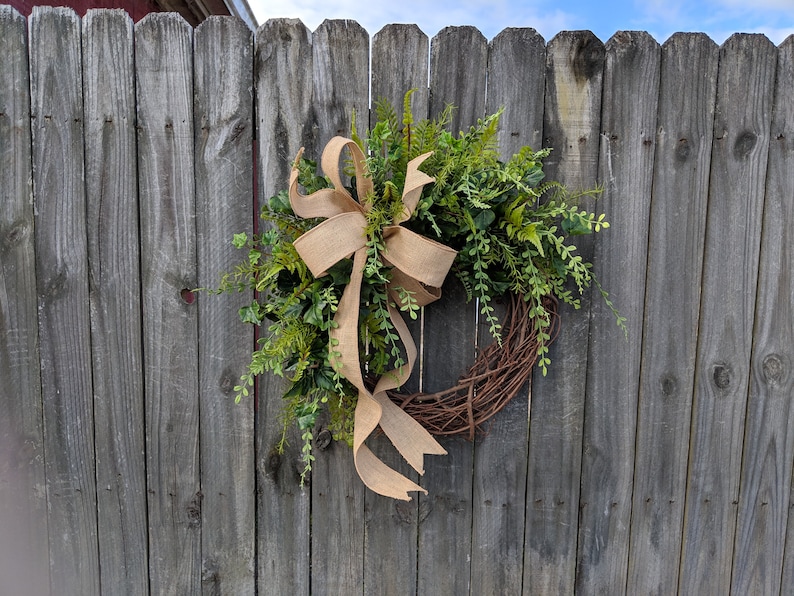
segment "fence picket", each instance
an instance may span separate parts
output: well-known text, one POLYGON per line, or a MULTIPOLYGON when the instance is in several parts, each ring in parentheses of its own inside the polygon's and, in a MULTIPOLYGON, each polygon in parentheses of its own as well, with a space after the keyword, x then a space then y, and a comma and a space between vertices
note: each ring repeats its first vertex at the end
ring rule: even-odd
POLYGON ((577 588, 592 593, 625 589, 627 570, 635 435, 648 235, 648 222, 655 142, 660 60, 660 46, 646 33, 620 32, 607 41, 602 112, 599 173, 605 188, 599 205, 614 229, 620 229, 622 234, 603 234, 594 241, 594 274, 610 292, 616 306, 627 319, 627 337, 616 325, 611 312, 597 294, 592 302, 583 442, 577 581, 577 588))
MULTIPOLYGON (((589 329, 590 291, 582 297, 579 311, 565 304, 559 305, 562 323, 560 333, 550 350, 552 365, 545 377, 537 370, 533 373, 530 421, 524 579, 524 594, 573 593, 575 573, 583 426, 587 364, 587 341, 589 329)), ((603 44, 591 32, 562 32, 549 42, 546 54, 546 83, 543 137, 543 145, 554 149, 545 163, 546 178, 559 181, 573 190, 587 188, 598 176, 598 146, 605 51, 603 44)), ((592 237, 578 237, 574 243, 584 259, 593 259, 592 237)), ((582 206, 591 210, 593 201, 585 200, 582 206)))
MULTIPOLYGON (((278 453, 277 446, 281 440, 284 382, 271 375, 260 378, 257 389, 256 434, 257 468, 257 542, 258 590, 264 594, 310 594, 310 488, 301 488, 299 483, 301 439, 296 429, 290 429, 283 455, 278 453)), ((311 32, 298 20, 279 19, 268 21, 257 30, 255 71, 257 128, 257 186, 260 204, 287 186, 290 165, 302 145, 308 153, 314 155, 314 122, 312 114, 312 53, 311 32)))
MULTIPOLYGON (((439 440, 449 455, 425 457, 425 473, 420 484, 430 493, 419 497, 420 507, 418 585, 418 593, 468 593, 470 585, 470 556, 471 550, 473 445, 464 439, 456 437, 439 440)), ((449 102, 457 108, 448 129, 455 133, 472 125, 485 115, 485 92, 487 61, 487 42, 480 32, 472 27, 448 27, 432 39, 430 65, 430 117, 437 117, 449 102)), ((425 310, 423 390, 430 392, 438 391, 453 385, 474 360, 476 327, 476 313, 473 302, 465 305, 465 291, 451 271, 440 300, 425 310)))
POLYGON ((0 78, 0 239, 0 312, 0 412, 0 450, 9 468, 0 467, 0 573, 10 593, 48 594, 49 590, 48 559, 47 506, 46 500, 42 414, 42 389, 40 380, 34 239, 34 213, 30 198, 32 191, 30 109, 27 22, 19 13, 7 6, 0 6, 0 78))
POLYGON ((794 111, 790 98, 794 88, 792 76, 794 69, 794 39, 790 38, 778 48, 776 85, 772 113, 763 215, 758 294, 755 306, 755 324, 750 365, 750 383, 741 474, 737 526, 733 556, 732 593, 777 593, 793 584, 784 580, 782 585, 778 571, 782 569, 790 504, 791 463, 794 456, 794 411, 791 406, 792 382, 791 367, 794 343, 792 301, 794 294, 791 266, 794 253, 794 241, 791 235, 793 185, 791 176, 792 158, 790 140, 794 111))
POLYGON ((107 432, 96 432, 98 524, 101 588, 139 594, 148 589, 148 554, 146 524, 146 463, 139 455, 145 451, 141 319, 138 214, 135 128, 135 102, 132 21, 124 11, 89 11, 83 21, 83 81, 85 101, 85 168, 92 338, 95 425, 107 432))
POLYGON ((182 291, 197 287, 196 277, 192 29, 176 14, 151 14, 137 23, 135 29, 143 316, 148 504, 151 592, 159 594, 195 594, 201 591, 201 500, 199 458, 199 408, 197 338, 197 305, 182 291))
POLYGON ((671 553, 680 553, 694 373, 694 360, 697 338, 706 208, 717 77, 718 47, 704 35, 680 34, 669 39, 662 48, 661 74, 657 142, 651 211, 651 233, 649 246, 644 335, 656 338, 643 344, 634 483, 628 592, 633 593, 672 593, 676 591, 679 559, 671 553))
POLYGON ((81 80, 80 20, 71 9, 35 9, 30 23, 31 105, 33 151, 32 155, 40 348, 49 533, 50 539, 50 580, 54 591, 96 595, 99 591, 93 410, 92 393, 84 172, 83 167, 83 100, 81 80))
MULTIPOLYGON (((255 590, 255 494, 255 472, 253 399, 234 404, 234 390, 249 360, 253 339, 252 329, 240 321, 236 311, 250 302, 250 295, 227 294, 203 298, 199 304, 199 368, 201 477, 202 507, 211 513, 202 517, 202 587, 205 593, 254 594, 255 590)), ((252 233, 253 165, 253 34, 243 21, 235 18, 212 17, 196 28, 194 53, 195 85, 194 115, 196 187, 196 225, 199 286, 213 287, 224 272, 232 269, 242 256, 231 244, 233 234, 240 232, 252 233)))
POLYGON ((695 371, 696 377, 684 526, 682 559, 679 589, 687 594, 702 591, 725 593, 729 591, 738 500, 756 290, 763 201, 776 63, 776 49, 765 37, 756 35, 734 35, 721 46, 713 141, 699 335, 695 371))
MULTIPOLYGON (((333 443, 325 449, 318 451, 311 478, 312 502, 312 571, 311 588, 313 593, 346 594, 360 591, 363 585, 364 561, 364 487, 356 473, 350 449, 343 443, 333 443)), ((369 88, 369 37, 366 31, 353 21, 341 20, 325 20, 313 34, 313 65, 314 87, 313 103, 317 120, 319 145, 317 157, 330 139, 338 135, 349 137, 351 128, 351 114, 355 110, 361 129, 367 121, 369 88)))
MULTIPOLYGON (((523 576, 523 549, 526 512, 525 508, 530 387, 528 382, 492 423, 487 436, 478 440, 474 450, 472 545, 471 568, 471 594, 517 594, 521 592, 523 576)), ((539 148, 543 121, 543 106, 545 86, 545 41, 534 29, 510 28, 500 33, 489 45, 488 67, 489 71, 486 112, 491 115, 504 106, 511 106, 500 117, 499 147, 502 159, 507 160, 525 144, 539 148)), ((493 342, 488 323, 481 316, 478 327, 478 347, 484 348, 493 342)), ((498 316, 504 315, 504 305, 499 305, 498 316)))
MULTIPOLYGON (((403 595, 417 594, 417 566, 418 501, 415 497, 409 502, 388 500, 368 491, 365 494, 365 550, 364 593, 376 595, 386 594, 403 595), (393 552, 393 557, 383 557, 384 552, 393 552)), ((389 25, 374 35, 372 47, 372 98, 375 103, 386 98, 401 118, 404 95, 411 89, 417 90, 411 96, 412 112, 417 121, 426 117, 428 110, 428 37, 415 25, 389 25)), ((390 467, 398 470, 415 482, 419 482, 418 474, 409 467, 383 434, 369 439, 368 444, 375 454, 390 467)), ((419 347, 421 339, 421 324, 404 316, 412 335, 419 347)), ((402 389, 408 392, 417 391, 420 364, 417 363, 410 380, 402 389)), ((374 125, 376 118, 373 110, 370 115, 370 126, 374 125)))

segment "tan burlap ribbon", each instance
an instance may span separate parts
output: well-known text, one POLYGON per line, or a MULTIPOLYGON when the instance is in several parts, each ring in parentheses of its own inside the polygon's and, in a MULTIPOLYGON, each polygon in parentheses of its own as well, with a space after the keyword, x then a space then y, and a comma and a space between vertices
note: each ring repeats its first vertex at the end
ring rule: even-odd
MULTIPOLYGON (((356 468, 363 482, 373 491, 392 498, 410 500, 407 492, 425 490, 378 459, 364 443, 378 425, 405 459, 418 473, 423 474, 423 455, 447 453, 424 428, 389 399, 386 392, 402 385, 409 377, 417 356, 416 347, 398 309, 389 303, 389 314, 406 352, 407 364, 382 376, 370 394, 364 383, 359 355, 358 330, 361 286, 367 257, 366 217, 368 196, 373 194, 372 180, 365 174, 365 155, 353 140, 335 136, 323 150, 321 168, 334 187, 317 191, 307 196, 298 192, 298 171, 294 167, 290 175, 289 196, 294 213, 304 218, 328 218, 295 241, 294 246, 315 277, 320 277, 338 261, 353 256, 351 279, 344 291, 335 316, 336 327, 329 332, 332 342, 332 361, 359 392, 355 416, 353 453, 356 468), (357 193, 363 204, 355 201, 342 184, 339 169, 340 156, 345 147, 350 151, 355 169, 357 193)), ((434 179, 417 169, 430 153, 414 158, 408 164, 402 200, 405 207, 397 221, 383 229, 384 249, 382 257, 392 268, 392 281, 388 290, 393 299, 399 286, 413 293, 420 307, 439 298, 441 285, 456 255, 452 249, 398 225, 410 218, 419 200, 423 187, 434 179)))

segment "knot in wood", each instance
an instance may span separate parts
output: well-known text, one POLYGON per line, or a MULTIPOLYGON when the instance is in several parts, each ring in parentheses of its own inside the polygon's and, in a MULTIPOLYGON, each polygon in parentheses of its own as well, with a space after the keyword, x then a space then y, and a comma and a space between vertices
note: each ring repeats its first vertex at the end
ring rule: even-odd
POLYGON ((678 383, 676 377, 673 375, 669 374, 663 376, 660 380, 661 391, 664 396, 669 397, 676 395, 678 388, 678 383))
POLYGON ((676 146, 675 153, 675 160, 680 163, 687 161, 690 155, 691 151, 691 147, 689 142, 687 138, 680 138, 676 146))
POLYGON ((745 131, 737 138, 734 144, 734 157, 740 160, 746 158, 751 153, 757 142, 757 135, 750 131, 745 131))
POLYGON ((762 367, 764 378, 767 384, 771 385, 775 385, 779 384, 784 374, 784 364, 780 356, 776 354, 770 354, 763 359, 762 367))
POLYGON ((320 450, 326 450, 331 443, 332 439, 332 433, 327 429, 322 429, 317 435, 315 442, 315 446, 320 450))
POLYGON ((713 380, 716 387, 721 390, 724 390, 728 388, 731 382, 732 372, 731 368, 726 364, 716 364, 713 369, 713 380))
POLYGON ((188 527, 197 527, 201 525, 201 503, 204 495, 199 491, 195 495, 186 508, 188 519, 188 527))
POLYGON ((29 227, 24 220, 14 223, 7 232, 2 239, 2 245, 4 249, 13 248, 22 242, 28 235, 29 227))

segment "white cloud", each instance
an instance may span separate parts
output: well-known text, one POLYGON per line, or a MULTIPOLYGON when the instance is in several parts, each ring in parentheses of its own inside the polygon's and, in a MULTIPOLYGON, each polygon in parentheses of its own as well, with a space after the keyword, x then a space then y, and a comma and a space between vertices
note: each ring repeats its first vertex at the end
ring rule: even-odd
POLYGON ((794 10, 794 2, 791 0, 753 0, 751 4, 748 4, 747 0, 711 0, 715 4, 730 7, 737 7, 741 9, 745 9, 749 8, 753 10, 766 9, 794 10))

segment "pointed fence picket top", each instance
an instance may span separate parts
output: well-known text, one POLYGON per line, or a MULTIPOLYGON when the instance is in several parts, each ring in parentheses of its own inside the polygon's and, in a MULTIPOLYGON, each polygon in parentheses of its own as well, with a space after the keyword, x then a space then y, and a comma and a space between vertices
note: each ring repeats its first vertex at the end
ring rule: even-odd
MULTIPOLYGON (((791 163, 792 39, 777 48, 761 35, 735 35, 719 47, 703 34, 676 34, 661 46, 645 32, 619 32, 605 44, 588 31, 562 32, 547 42, 532 29, 510 28, 489 41, 474 27, 447 27, 431 38, 414 25, 389 25, 372 36, 353 21, 328 20, 312 33, 297 19, 271 19, 253 33, 237 18, 213 18, 195 30, 172 14, 151 14, 136 24, 122 11, 91 10, 81 20, 72 10, 41 7, 27 21, 9 7, 0 7, 0 398, 0 502, 0 567, 15 593, 484 594, 692 592, 781 593, 794 581, 789 499, 794 446, 790 426, 792 315, 791 163), (286 186, 290 165, 301 146, 314 159, 332 136, 350 134, 353 110, 359 132, 375 121, 370 107, 383 96, 400 109, 403 96, 412 87, 415 118, 437 115, 449 102, 458 106, 452 127, 459 130, 504 107, 499 143, 505 159, 523 145, 552 148, 545 175, 578 190, 601 185, 601 199, 583 198, 582 209, 605 211, 612 228, 596 237, 578 237, 575 244, 628 322, 626 338, 596 290, 583 296, 580 310, 562 306, 562 326, 547 377, 539 374, 493 422, 488 436, 440 439, 449 455, 425 458, 425 476, 411 476, 430 492, 409 502, 390 501, 366 490, 355 473, 350 450, 317 428, 314 469, 300 486, 301 436, 292 430, 280 452, 283 382, 266 374, 249 400, 234 404, 234 388, 247 365, 255 334, 235 314, 253 295, 194 295, 245 256, 230 245, 232 233, 265 229, 255 214, 264 201, 286 186)), ((432 391, 451 385, 488 341, 488 331, 452 275, 441 299, 410 325, 423 357, 409 388, 432 391)), ((376 455, 398 470, 408 467, 383 436, 368 441, 376 455)))

